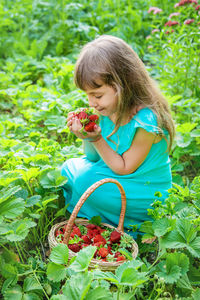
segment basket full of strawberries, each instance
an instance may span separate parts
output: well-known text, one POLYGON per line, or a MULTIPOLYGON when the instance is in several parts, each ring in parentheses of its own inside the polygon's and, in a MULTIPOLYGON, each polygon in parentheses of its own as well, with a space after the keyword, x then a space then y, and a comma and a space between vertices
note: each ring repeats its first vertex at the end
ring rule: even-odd
POLYGON ((96 247, 96 251, 93 258, 90 263, 90 268, 94 268, 98 265, 103 270, 112 271, 125 261, 136 257, 138 253, 138 247, 136 242, 131 236, 124 232, 123 227, 126 205, 126 197, 122 186, 116 179, 107 178, 99 181, 89 187, 79 200, 72 213, 69 220, 57 224, 52 227, 48 237, 49 245, 51 249, 59 243, 64 243, 68 245, 69 251, 69 259, 76 255, 82 249, 91 245, 96 247), (101 219, 98 215, 89 220, 80 218, 76 218, 80 208, 93 191, 101 185, 109 182, 115 183, 118 187, 120 191, 122 204, 118 227, 117 228, 105 223, 101 223, 101 219))

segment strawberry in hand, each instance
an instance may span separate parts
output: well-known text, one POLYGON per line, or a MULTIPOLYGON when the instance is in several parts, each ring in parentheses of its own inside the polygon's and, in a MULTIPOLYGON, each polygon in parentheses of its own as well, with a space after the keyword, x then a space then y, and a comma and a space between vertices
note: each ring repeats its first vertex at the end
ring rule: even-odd
POLYGON ((88 132, 92 132, 95 131, 95 127, 97 126, 95 122, 90 122, 84 126, 84 130, 88 132))
POLYGON ((95 128, 96 130, 98 128, 99 120, 99 116, 96 114, 95 113, 94 109, 90 108, 81 108, 74 112, 69 113, 68 119, 68 123, 67 124, 71 131, 73 125, 73 121, 78 119, 80 126, 73 131, 77 131, 83 135, 87 136, 87 132, 95 132, 95 128))

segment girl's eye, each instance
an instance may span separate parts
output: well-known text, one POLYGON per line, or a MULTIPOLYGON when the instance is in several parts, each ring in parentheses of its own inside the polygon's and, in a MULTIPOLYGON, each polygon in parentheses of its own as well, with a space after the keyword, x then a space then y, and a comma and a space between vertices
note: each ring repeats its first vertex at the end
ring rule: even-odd
POLYGON ((95 96, 95 98, 99 99, 103 96, 95 96))

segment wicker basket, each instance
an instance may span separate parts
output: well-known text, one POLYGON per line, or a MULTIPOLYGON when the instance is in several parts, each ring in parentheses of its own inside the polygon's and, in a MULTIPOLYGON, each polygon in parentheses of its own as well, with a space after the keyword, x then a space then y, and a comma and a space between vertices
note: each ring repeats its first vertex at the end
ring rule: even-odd
MULTIPOLYGON (((74 222, 77 225, 86 225, 90 223, 86 219, 76 218, 79 211, 82 206, 89 196, 100 186, 106 183, 115 183, 119 189, 121 196, 121 200, 122 204, 121 207, 121 211, 119 219, 119 223, 117 228, 105 223, 101 223, 101 225, 114 229, 124 235, 128 235, 124 232, 123 227, 126 208, 126 198, 124 190, 120 183, 116 180, 111 178, 105 178, 95 183, 86 190, 79 200, 74 209, 69 219, 69 220, 56 224, 51 228, 48 238, 49 245, 50 249, 59 244, 56 240, 55 235, 56 230, 67 224, 66 229, 64 234, 63 243, 68 244, 74 222)), ((123 261, 115 262, 106 262, 96 259, 92 259, 90 263, 90 268, 96 268, 97 266, 102 270, 110 271, 114 271, 117 267, 123 263, 123 261)), ((133 258, 136 258, 138 253, 138 248, 137 244, 133 238, 132 250, 131 250, 133 258)), ((69 249, 69 261, 73 257, 78 255, 69 249)))

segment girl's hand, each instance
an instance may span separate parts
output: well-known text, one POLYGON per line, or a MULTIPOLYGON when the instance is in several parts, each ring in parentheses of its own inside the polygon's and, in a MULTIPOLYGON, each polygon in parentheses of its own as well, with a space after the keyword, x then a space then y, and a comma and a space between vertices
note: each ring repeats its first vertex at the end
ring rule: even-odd
POLYGON ((83 126, 78 118, 78 117, 75 116, 74 112, 70 112, 68 115, 67 122, 67 126, 69 127, 70 131, 74 133, 78 138, 82 139, 86 139, 92 142, 99 140, 101 137, 101 129, 97 124, 94 128, 94 131, 90 132, 88 132, 84 131, 84 135, 82 132, 80 132, 83 126))
POLYGON ((74 118, 75 112, 71 111, 73 112, 69 112, 68 114, 67 121, 67 125, 71 132, 72 126, 72 119, 74 118))

